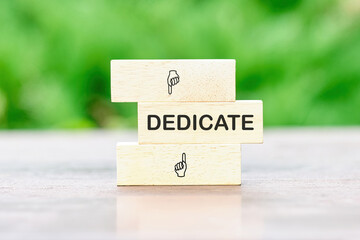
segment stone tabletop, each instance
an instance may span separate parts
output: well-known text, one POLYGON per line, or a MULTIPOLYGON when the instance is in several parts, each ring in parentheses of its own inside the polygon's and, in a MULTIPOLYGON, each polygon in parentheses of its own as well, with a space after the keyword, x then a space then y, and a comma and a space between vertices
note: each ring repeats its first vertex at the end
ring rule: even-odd
POLYGON ((116 187, 116 158, 115 147, 117 141, 137 141, 136 132, 112 131, 0 131, 0 239, 360 239, 360 128, 302 128, 266 129, 264 133, 264 144, 242 145, 242 186, 204 186, 116 187))

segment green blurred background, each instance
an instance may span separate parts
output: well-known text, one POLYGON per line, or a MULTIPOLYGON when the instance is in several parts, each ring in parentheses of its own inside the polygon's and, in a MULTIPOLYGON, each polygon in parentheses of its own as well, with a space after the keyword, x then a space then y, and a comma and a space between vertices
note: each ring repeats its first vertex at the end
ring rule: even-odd
POLYGON ((110 103, 110 59, 172 59, 231 58, 237 60, 237 99, 262 99, 264 103, 264 126, 341 125, 360 125, 360 0, 261 0, 219 1, 171 0, 147 1, 71 0, 56 1, 34 0, 0 0, 0 129, 22 129, 97 128, 137 128, 136 103, 110 103))

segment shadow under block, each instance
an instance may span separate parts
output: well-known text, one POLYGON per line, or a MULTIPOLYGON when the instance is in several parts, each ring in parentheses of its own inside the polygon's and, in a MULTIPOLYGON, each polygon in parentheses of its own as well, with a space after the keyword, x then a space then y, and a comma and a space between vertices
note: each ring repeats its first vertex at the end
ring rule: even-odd
POLYGON ((180 145, 168 144, 140 145, 136 143, 117 143, 117 185, 241 185, 241 157, 240 144, 178 144, 180 145))
POLYGON ((243 100, 234 102, 202 103, 198 102, 186 103, 138 103, 138 138, 140 144, 157 144, 161 143, 168 144, 191 144, 200 143, 198 144, 215 143, 239 144, 246 143, 263 143, 263 105, 261 100, 243 100))
POLYGON ((205 102, 224 101, 235 101, 235 87, 236 83, 235 74, 235 60, 231 59, 210 59, 206 60, 111 60, 111 98, 112 102, 138 102, 161 101, 171 102, 172 101, 201 101, 205 102))

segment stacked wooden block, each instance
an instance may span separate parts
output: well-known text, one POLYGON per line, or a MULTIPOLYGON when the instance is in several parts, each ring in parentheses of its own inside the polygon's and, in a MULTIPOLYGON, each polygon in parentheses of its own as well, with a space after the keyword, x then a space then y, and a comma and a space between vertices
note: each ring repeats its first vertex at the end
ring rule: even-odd
POLYGON ((138 143, 117 143, 117 185, 241 185, 241 153, 240 144, 249 143, 263 143, 263 122, 262 101, 258 100, 235 101, 236 82, 235 77, 235 60, 111 60, 111 97, 113 102, 138 102, 138 143))

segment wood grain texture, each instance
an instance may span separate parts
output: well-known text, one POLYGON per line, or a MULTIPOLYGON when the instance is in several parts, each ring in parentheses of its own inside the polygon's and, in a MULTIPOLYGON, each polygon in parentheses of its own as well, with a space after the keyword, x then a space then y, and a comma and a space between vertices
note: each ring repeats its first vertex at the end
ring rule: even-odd
POLYGON ((309 240, 360 239, 360 174, 359 159, 360 127, 301 127, 299 128, 276 128, 264 129, 265 143, 260 146, 252 144, 241 145, 242 162, 241 186, 148 186, 116 187, 116 165, 114 144, 118 141, 137 141, 136 132, 112 130, 70 131, 44 131, 22 130, 2 131, 0 135, 0 174, 1 178, 0 199, 0 239, 22 240, 27 239, 57 240, 62 239, 81 240, 146 239, 167 240, 172 239, 191 240, 200 239, 215 240, 220 239, 309 240))
POLYGON ((262 101, 258 100, 249 100, 247 101, 209 103, 138 103, 138 138, 140 144, 167 143, 176 143, 180 144, 184 143, 220 143, 263 143, 263 118, 262 101), (178 115, 185 115, 189 117, 191 122, 188 130, 180 130, 177 126, 180 121, 184 126, 184 119, 178 120, 178 115), (228 129, 221 126, 215 130, 215 125, 219 119, 219 115, 223 115, 227 123, 228 129), (167 119, 175 122, 165 125, 168 127, 174 127, 176 130, 164 130, 164 115, 172 115, 175 116, 167 119), (214 119, 204 118, 203 123, 207 128, 213 123, 213 127, 209 130, 203 130, 200 126, 200 117, 207 114, 214 119), (243 130, 242 125, 243 117, 247 115, 253 115, 252 119, 248 117, 244 119, 253 121, 252 123, 248 123, 244 126, 253 128, 253 130, 243 130), (158 120, 151 118, 149 123, 149 115, 155 115, 159 117, 161 124, 157 130, 149 130, 149 125, 154 128, 158 120), (227 117, 229 115, 241 115, 236 120, 234 125, 231 118, 227 117), (194 122, 197 122, 196 130, 194 130, 194 122), (197 120, 193 121, 193 115, 196 115, 197 120), (231 128, 235 125, 235 131, 231 128))
POLYGON ((235 60, 231 59, 204 59, 200 60, 111 60, 111 98, 112 102, 138 102, 161 101, 235 101, 235 87, 236 83, 235 76, 235 60), (176 77, 176 73, 179 78, 173 83, 176 85, 168 84, 168 77, 176 77), (177 72, 170 72, 172 70, 177 72))
POLYGON ((237 185, 241 184, 241 161, 240 144, 222 144, 217 145, 213 144, 209 145, 203 144, 183 144, 179 145, 169 144, 143 145, 139 145, 136 143, 117 143, 117 185, 214 185, 237 185), (175 165, 184 162, 182 157, 185 152, 186 158, 185 165, 186 171, 175 171, 175 165))

